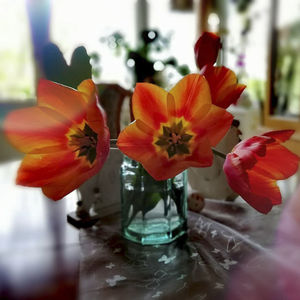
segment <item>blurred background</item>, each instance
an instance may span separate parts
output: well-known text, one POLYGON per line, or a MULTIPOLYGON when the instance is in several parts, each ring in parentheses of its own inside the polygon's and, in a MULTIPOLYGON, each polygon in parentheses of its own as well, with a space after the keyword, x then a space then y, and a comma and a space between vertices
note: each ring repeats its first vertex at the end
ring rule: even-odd
MULTIPOLYGON (((289 145, 294 151, 299 152, 300 110, 300 51, 300 0, 125 0, 100 1, 96 0, 59 0, 0 0, 1 8, 0 81, 0 126, 7 112, 15 108, 34 105, 37 79, 44 77, 74 87, 84 78, 92 77, 102 90, 112 84, 122 88, 122 96, 116 105, 124 105, 123 101, 133 89, 137 81, 146 81, 153 82, 167 89, 171 87, 183 76, 191 72, 198 72, 194 60, 193 46, 199 34, 205 30, 215 32, 222 37, 223 47, 217 63, 233 69, 236 73, 240 82, 248 85, 237 106, 230 107, 230 111, 241 121, 241 129, 244 137, 276 128, 294 128, 297 132, 289 145)), ((7 144, 1 132, 0 143, 0 162, 15 158, 20 155, 7 144)), ((125 123, 129 121, 129 117, 125 117, 125 123)))
MULTIPOLYGON (((3 121, 10 110, 36 105, 36 88, 39 78, 46 78, 75 88, 83 79, 92 78, 98 86, 101 102, 107 113, 112 137, 116 137, 121 128, 131 120, 129 103, 136 82, 143 81, 156 83, 167 90, 186 74, 199 71, 196 66, 194 56, 194 44, 202 31, 212 31, 221 36, 223 45, 217 64, 226 66, 236 72, 239 82, 248 85, 237 105, 229 107, 230 112, 239 120, 243 138, 276 129, 295 129, 295 133, 286 146, 300 155, 300 0, 83 0, 0 0, 0 187, 1 191, 0 230, 0 299, 75 299, 78 282, 78 232, 66 222, 66 214, 75 209, 77 197, 73 192, 63 201, 53 202, 43 197, 39 189, 32 189, 16 186, 14 181, 21 155, 8 144, 3 134, 3 121), (61 292, 56 286, 69 291, 69 297, 59 297, 61 292), (54 255, 52 250, 58 248, 54 255)), ((287 184, 286 189, 292 193, 294 189, 287 184)))

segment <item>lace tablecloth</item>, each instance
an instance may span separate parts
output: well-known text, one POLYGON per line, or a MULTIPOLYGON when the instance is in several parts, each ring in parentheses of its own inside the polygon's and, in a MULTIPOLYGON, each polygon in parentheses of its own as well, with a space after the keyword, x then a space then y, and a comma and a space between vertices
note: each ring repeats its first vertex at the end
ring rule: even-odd
POLYGON ((271 213, 266 216, 258 213, 253 209, 238 200, 232 203, 221 201, 207 201, 205 208, 201 214, 189 212, 188 218, 189 228, 187 236, 167 245, 151 246, 143 246, 124 240, 120 235, 120 224, 119 215, 113 215, 102 220, 100 224, 89 229, 81 230, 80 239, 82 253, 80 269, 80 299, 191 299, 251 299, 246 296, 256 292, 256 284, 252 285, 248 278, 254 274, 263 274, 265 257, 272 253, 271 249, 281 209, 280 207, 274 207, 271 213))

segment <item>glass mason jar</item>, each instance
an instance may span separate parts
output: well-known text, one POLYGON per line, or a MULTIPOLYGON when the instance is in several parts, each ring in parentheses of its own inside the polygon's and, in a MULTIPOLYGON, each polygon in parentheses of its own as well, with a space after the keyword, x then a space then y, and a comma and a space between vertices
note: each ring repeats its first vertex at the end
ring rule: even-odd
POLYGON ((186 233, 187 227, 187 175, 185 171, 170 179, 162 181, 156 181, 148 174, 141 164, 125 156, 121 168, 121 224, 123 237, 131 241, 146 245, 165 244, 173 241, 186 233))

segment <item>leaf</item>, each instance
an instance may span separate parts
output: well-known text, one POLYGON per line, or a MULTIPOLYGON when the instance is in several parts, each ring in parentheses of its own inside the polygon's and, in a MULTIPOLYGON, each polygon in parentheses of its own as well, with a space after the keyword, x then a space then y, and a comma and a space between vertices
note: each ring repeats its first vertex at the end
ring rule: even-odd
POLYGON ((161 198, 159 193, 155 193, 147 192, 149 193, 144 193, 144 196, 142 208, 141 211, 142 209, 143 218, 146 214, 146 213, 150 211, 155 208, 158 203, 159 202, 161 198))
POLYGON ((150 211, 155 208, 158 203, 162 198, 161 192, 164 193, 164 181, 155 181, 146 171, 140 164, 136 173, 133 191, 129 191, 124 194, 123 206, 122 209, 125 210, 126 215, 128 216, 131 205, 132 207, 132 214, 129 219, 126 226, 129 226, 130 224, 139 212, 142 212, 143 218, 150 211), (146 191, 142 189, 142 182, 146 189, 146 191))

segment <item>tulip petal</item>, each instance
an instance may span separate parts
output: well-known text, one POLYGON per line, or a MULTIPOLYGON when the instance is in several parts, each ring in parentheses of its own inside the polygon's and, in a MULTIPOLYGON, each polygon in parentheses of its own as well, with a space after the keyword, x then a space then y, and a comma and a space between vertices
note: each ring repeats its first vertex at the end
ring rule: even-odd
POLYGON ((192 131, 193 131, 200 135, 205 135, 209 141, 211 146, 216 146, 225 135, 229 129, 232 123, 233 117, 230 113, 223 109, 212 104, 209 111, 205 116, 205 117, 198 121, 194 120, 192 124, 192 131))
POLYGON ((288 140, 294 134, 295 130, 281 130, 277 131, 273 131, 269 132, 263 134, 263 136, 267 136, 275 139, 280 142, 284 142, 288 140))
POLYGON ((153 145, 153 135, 150 135, 149 133, 142 130, 137 125, 137 121, 134 121, 122 131, 119 135, 117 143, 118 148, 126 155, 131 158, 138 161, 145 161, 152 157, 155 152, 155 149, 153 145))
POLYGON ((161 156, 152 155, 149 159, 144 161, 142 164, 143 166, 150 175, 156 180, 165 180, 174 177, 189 167, 191 165, 186 161, 185 160, 179 161, 171 161, 166 158, 167 157, 161 156))
POLYGON ((233 119, 232 115, 221 108, 211 104, 210 93, 209 87, 204 77, 198 74, 192 74, 184 77, 169 93, 164 93, 163 98, 155 99, 161 91, 161 89, 150 84, 138 84, 133 95, 133 110, 136 121, 132 123, 120 133, 117 144, 121 151, 128 156, 133 159, 140 162, 150 175, 157 180, 164 180, 175 176, 184 170, 189 167, 207 167, 212 164, 213 158, 211 147, 217 144, 223 137, 230 127, 233 119), (147 107, 142 105, 143 99, 150 102, 151 106, 147 107), (159 108, 163 110, 163 117, 157 117, 159 108), (148 94, 149 97, 143 97, 148 94))
POLYGON ((150 135, 148 131, 141 130, 137 124, 137 121, 134 121, 121 132, 118 138, 117 145, 120 150, 126 155, 132 159, 141 162, 143 166, 152 177, 157 180, 161 180, 173 177, 174 171, 169 169, 172 165, 167 158, 163 155, 159 155, 156 151, 152 143, 153 141, 153 135, 150 135), (170 173, 172 177, 168 177, 170 173), (168 167, 166 170, 166 166, 168 167))
MULTIPOLYGON (((59 200, 71 192, 76 189, 87 180, 99 172, 105 162, 109 152, 109 135, 107 135, 107 143, 100 145, 97 150, 97 163, 94 164, 93 167, 89 167, 83 159, 78 164, 74 164, 73 166, 63 170, 60 174, 57 171, 57 176, 55 176, 50 181, 49 179, 47 184, 42 185, 42 190, 45 195, 51 199, 55 200, 59 200)), ((77 163, 79 160, 77 158, 77 163)))
POLYGON ((192 121, 193 118, 200 119, 209 111, 211 104, 211 100, 209 87, 205 79, 202 75, 196 74, 191 74, 186 76, 182 79, 171 89, 170 94, 172 94, 175 100, 176 110, 177 116, 179 117, 183 116, 187 121, 192 121))
POLYGON ((167 96, 167 104, 168 118, 170 119, 175 116, 177 116, 177 112, 175 100, 174 96, 170 93, 168 93, 167 96))
POLYGON ((69 169, 73 170, 80 165, 80 159, 76 159, 76 153, 68 151, 64 151, 62 152, 56 152, 48 154, 34 154, 26 155, 23 160, 19 168, 17 176, 16 183, 21 185, 35 187, 39 187, 47 184, 52 181, 58 176, 63 173, 68 171, 69 169))
POLYGON ((213 158, 212 152, 209 145, 209 142, 203 139, 197 142, 197 146, 190 156, 174 159, 168 159, 167 156, 156 151, 152 143, 153 139, 153 136, 149 134, 149 130, 141 130, 138 124, 138 120, 132 123, 121 132, 119 136, 117 145, 124 154, 137 161, 141 162, 143 166, 152 177, 157 180, 165 180, 175 176, 190 166, 199 167, 205 167, 211 165, 213 158))
MULTIPOLYGON (((46 185, 42 187, 43 194, 47 196, 49 198, 55 201, 62 199, 64 197, 71 192, 76 189, 88 179, 85 174, 79 175, 74 181, 74 176, 72 176, 72 173, 68 173, 68 176, 63 176, 59 178, 56 178, 56 181, 51 184, 46 185)), ((75 169, 74 172, 78 173, 75 169)))
POLYGON ((78 167, 69 170, 56 177, 53 181, 46 185, 42 186, 42 190, 44 194, 48 197, 53 200, 59 200, 71 192, 76 189, 88 179, 99 171, 99 169, 94 168, 89 171, 91 172, 84 172, 87 170, 82 170, 82 166, 76 166, 78 167), (74 178, 74 172, 77 175, 74 178))
POLYGON ((235 73, 231 70, 225 67, 214 67, 209 65, 205 67, 202 71, 202 73, 205 77, 209 84, 211 92, 212 103, 220 107, 226 108, 232 104, 236 104, 236 103, 240 96, 243 91, 246 87, 245 85, 237 83, 237 79, 235 73))
POLYGON ((184 117, 188 121, 193 122, 193 118, 199 120, 205 116, 209 110, 211 105, 211 99, 209 87, 205 79, 202 75, 196 74, 191 74, 186 76, 182 79, 172 88, 170 92, 173 96, 175 101, 177 117, 184 117))
POLYGON ((67 151, 41 155, 26 155, 18 171, 18 175, 16 180, 17 184, 34 187, 42 187, 43 193, 48 197, 54 200, 59 200, 77 188, 89 178, 97 173, 101 168, 106 160, 109 150, 109 135, 104 136, 103 143, 98 144, 97 153, 97 162, 92 167, 87 163, 85 158, 79 157, 73 152, 67 151))
POLYGON ((7 116, 4 123, 4 131, 11 143, 21 151, 27 153, 20 166, 16 180, 17 184, 35 187, 41 187, 48 197, 57 200, 63 197, 99 171, 106 159, 109 151, 109 131, 106 125, 104 112, 98 104, 96 88, 91 80, 86 80, 79 85, 79 91, 45 80, 41 80, 38 89, 38 106, 15 111, 7 116))
MULTIPOLYGON (((97 159, 93 167, 93 169, 95 169, 100 170, 104 164, 108 156, 110 149, 110 134, 109 130, 107 126, 106 125, 101 134, 100 136, 98 133, 98 141, 96 151, 97 155, 97 159)), ((99 132, 100 130, 98 129, 97 131, 99 132)))
POLYGON ((276 180, 285 179, 292 175, 297 171, 300 158, 279 143, 286 140, 292 135, 293 131, 288 130, 286 131, 276 131, 267 133, 260 136, 255 136, 244 141, 235 146, 232 153, 227 155, 224 165, 224 170, 230 187, 252 206, 259 211, 263 213, 268 213, 271 209, 273 205, 277 205, 281 203, 281 194, 276 182, 276 180))
POLYGON ((262 195, 258 195, 254 193, 248 192, 248 193, 244 195, 240 194, 243 199, 251 206, 259 212, 265 214, 269 213, 274 205, 272 203, 267 196, 262 195))
POLYGON ((278 180, 282 180, 287 178, 293 175, 297 171, 299 162, 299 157, 284 147, 278 144, 274 144, 267 147, 266 157, 258 158, 258 163, 254 166, 253 170, 261 174, 273 179, 278 180))
POLYGON ((96 87, 92 80, 91 81, 90 79, 82 81, 78 87, 78 90, 82 96, 85 100, 87 105, 87 120, 89 124, 89 125, 95 132, 102 131, 106 127, 106 114, 104 110, 100 104, 98 100, 98 95, 96 87))
POLYGON ((4 122, 4 131, 10 143, 20 151, 27 153, 44 153, 56 151, 61 151, 67 148, 66 144, 67 142, 66 133, 68 132, 71 122, 63 117, 55 111, 46 107, 32 107, 14 111, 8 114, 4 122))
POLYGON ((87 107, 87 116, 86 114, 87 121, 89 125, 94 131, 95 132, 101 135, 101 133, 102 135, 104 130, 109 131, 106 121, 106 114, 104 110, 99 103, 97 97, 95 97, 94 100, 89 103, 87 107))
POLYGON ((266 148, 268 144, 275 142, 275 140, 269 137, 263 136, 254 136, 246 140, 242 141, 237 145, 235 146, 234 150, 240 157, 243 156, 242 152, 249 152, 253 155, 259 156, 260 157, 264 157, 266 154, 266 148))
POLYGON ((213 154, 211 148, 210 143, 207 137, 201 137, 201 139, 195 141, 194 150, 191 156, 187 157, 186 159, 191 165, 189 166, 196 167, 208 167, 212 165, 213 161, 213 154))
POLYGON ((39 82, 37 92, 38 105, 48 107, 62 115, 66 118, 73 121, 75 123, 80 123, 86 110, 86 102, 82 96, 81 93, 74 89, 60 84, 49 81, 50 80, 41 79, 39 82))
POLYGON ((97 154, 97 159, 93 165, 91 166, 87 163, 85 159, 77 158, 76 161, 81 163, 76 164, 74 163, 73 167, 65 168, 61 173, 57 173, 57 176, 52 178, 50 182, 42 186, 43 193, 48 197, 54 200, 58 200, 62 198, 71 192, 76 189, 87 180, 99 172, 106 160, 109 152, 109 131, 110 130, 106 129, 101 137, 98 137, 97 154), (76 176, 73 175, 76 174, 76 176))
POLYGON ((93 131, 98 134, 97 155, 98 153, 98 164, 103 165, 106 159, 109 152, 110 140, 110 134, 109 129, 106 122, 106 114, 104 110, 100 104, 98 100, 98 96, 96 87, 92 80, 84 80, 78 87, 78 91, 81 93, 88 104, 87 107, 87 122, 93 131))
POLYGON ((202 69, 202 67, 208 64, 209 64, 213 65, 216 61, 218 54, 219 50, 221 47, 220 37, 210 32, 204 32, 199 38, 195 44, 194 48, 196 63, 199 69, 202 69))
POLYGON ((85 99, 86 103, 88 103, 92 101, 94 101, 95 96, 98 94, 97 91, 96 87, 94 83, 91 79, 86 79, 88 80, 85 80, 80 83, 77 88, 78 92, 80 92, 84 99, 85 99))
POLYGON ((167 92, 161 88, 153 84, 145 83, 137 83, 134 92, 132 99, 132 106, 134 118, 143 120, 147 125, 154 129, 158 129, 160 127, 160 123, 165 123, 167 120, 167 92))
POLYGON ((260 212, 265 214, 269 212, 273 206, 272 201, 269 200, 268 196, 275 196, 276 200, 278 195, 276 192, 276 188, 270 188, 269 182, 266 183, 267 178, 263 177, 259 178, 264 182, 257 182, 257 176, 254 177, 254 179, 250 179, 252 174, 248 175, 242 167, 241 163, 237 155, 233 153, 227 155, 223 168, 228 182, 228 183, 232 190, 239 194, 247 203, 260 212), (257 188, 262 188, 263 193, 259 194, 257 188), (265 191, 267 194, 263 194, 265 191))
POLYGON ((164 155, 159 155, 159 153, 153 153, 151 157, 149 157, 141 162, 144 167, 153 178, 157 180, 165 180, 173 177, 177 175, 186 169, 190 167, 206 167, 211 166, 213 159, 213 155, 209 143, 206 138, 202 138, 195 142, 193 152, 189 155, 178 157, 173 159, 169 159, 164 155))
MULTIPOLYGON (((275 180, 272 179, 262 175, 258 173, 254 170, 249 170, 248 172, 249 182, 251 187, 251 191, 252 193, 261 197, 269 199, 271 206, 273 205, 277 205, 281 203, 281 194, 275 180)), ((260 204, 257 200, 256 206, 259 208, 260 204)))
POLYGON ((103 134, 103 131, 109 131, 109 130, 106 123, 106 115, 105 111, 100 104, 98 100, 98 96, 96 87, 92 80, 88 79, 90 80, 84 80, 78 87, 78 91, 80 92, 87 103, 87 121, 90 127, 97 133, 101 135, 103 134))
POLYGON ((195 151, 192 155, 185 159, 184 158, 180 159, 169 159, 165 156, 156 154, 154 153, 141 162, 143 166, 152 177, 156 180, 165 180, 174 177, 185 170, 190 167, 206 167, 212 165, 213 156, 210 147, 207 147, 207 143, 203 143, 203 151, 195 151))
POLYGON ((239 157, 234 153, 228 153, 226 157, 223 167, 226 177, 227 175, 228 182, 231 188, 239 194, 245 194, 250 188, 249 182, 247 174, 243 168, 239 157))

